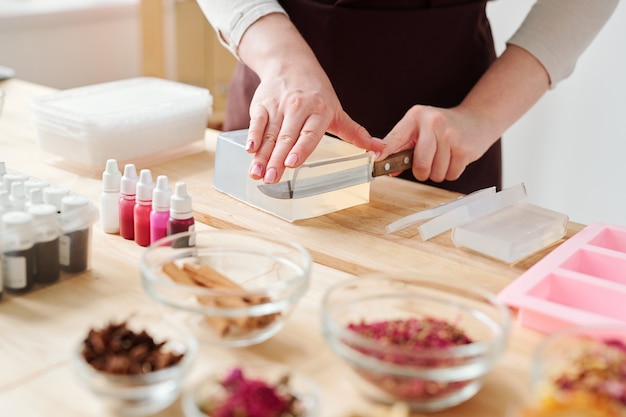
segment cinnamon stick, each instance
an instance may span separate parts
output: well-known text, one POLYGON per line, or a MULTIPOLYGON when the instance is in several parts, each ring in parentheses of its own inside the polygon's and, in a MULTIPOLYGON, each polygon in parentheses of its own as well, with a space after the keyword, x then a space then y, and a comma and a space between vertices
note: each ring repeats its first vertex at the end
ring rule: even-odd
MULTIPOLYGON (((218 289, 229 289, 244 290, 244 288, 208 265, 194 265, 186 262, 180 269, 173 261, 162 266, 162 271, 173 280, 180 283, 218 289)), ((247 333, 268 326, 278 317, 279 313, 274 313, 262 316, 246 316, 229 318, 225 317, 205 317, 206 321, 211 325, 215 332, 222 337, 238 333, 247 333)), ((251 305, 256 305, 270 301, 269 296, 252 294, 243 296, 225 295, 220 297, 198 296, 198 301, 203 304, 219 307, 232 308, 244 308, 251 305)))

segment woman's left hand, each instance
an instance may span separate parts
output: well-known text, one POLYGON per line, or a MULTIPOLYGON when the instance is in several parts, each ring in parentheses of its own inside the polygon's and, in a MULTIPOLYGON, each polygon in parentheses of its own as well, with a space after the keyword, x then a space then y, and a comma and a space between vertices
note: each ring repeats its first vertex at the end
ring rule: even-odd
POLYGON ((489 135, 485 120, 460 108, 445 109, 420 105, 415 105, 409 110, 384 139, 387 145, 378 159, 382 159, 395 152, 406 149, 414 148, 414 154, 412 170, 415 177, 420 181, 431 180, 437 182, 458 180, 468 164, 480 158, 498 138, 498 135, 489 135))

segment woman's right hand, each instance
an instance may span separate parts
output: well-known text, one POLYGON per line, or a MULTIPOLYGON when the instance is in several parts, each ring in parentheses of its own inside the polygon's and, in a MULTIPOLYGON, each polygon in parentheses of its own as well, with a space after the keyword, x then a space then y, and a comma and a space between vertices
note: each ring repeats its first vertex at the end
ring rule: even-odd
POLYGON ((326 132, 333 134, 363 149, 380 152, 386 147, 382 141, 371 137, 365 128, 350 118, 343 109, 329 79, 306 43, 284 14, 271 14, 260 19, 248 29, 240 44, 239 53, 243 61, 259 75, 261 82, 254 95, 250 108, 250 122, 246 150, 254 155, 249 174, 254 179, 262 179, 266 184, 279 181, 286 167, 294 168, 301 165, 312 153, 326 132))

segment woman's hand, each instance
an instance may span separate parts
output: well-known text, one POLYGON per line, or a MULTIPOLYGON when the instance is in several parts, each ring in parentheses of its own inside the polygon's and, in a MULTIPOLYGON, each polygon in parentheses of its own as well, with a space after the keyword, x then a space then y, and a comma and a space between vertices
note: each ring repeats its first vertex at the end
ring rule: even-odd
POLYGON ((241 42, 239 52, 244 62, 259 75, 261 82, 253 97, 250 109, 251 118, 245 150, 255 154, 248 174, 254 179, 262 179, 266 183, 274 183, 280 180, 285 167, 298 167, 310 156, 327 131, 365 150, 380 151, 386 146, 382 141, 372 138, 364 127, 352 120, 343 110, 330 81, 310 49, 285 15, 271 14, 260 19, 248 29, 241 42))
POLYGON ((420 181, 431 180, 437 182, 457 180, 465 169, 467 165, 481 157, 498 138, 497 134, 490 134, 484 122, 477 116, 460 108, 445 109, 427 106, 414 105, 404 116, 384 139, 387 144, 379 159, 401 150, 414 148, 414 154, 412 170, 414 176, 420 181))
POLYGON ((458 179, 468 165, 482 156, 497 139, 534 104, 549 89, 550 81, 548 73, 539 61, 526 50, 510 44, 505 51, 491 66, 457 107, 446 109, 416 105, 409 110, 384 139, 387 146, 377 159, 381 159, 395 152, 414 147, 413 174, 419 180, 431 179, 436 182, 458 179))

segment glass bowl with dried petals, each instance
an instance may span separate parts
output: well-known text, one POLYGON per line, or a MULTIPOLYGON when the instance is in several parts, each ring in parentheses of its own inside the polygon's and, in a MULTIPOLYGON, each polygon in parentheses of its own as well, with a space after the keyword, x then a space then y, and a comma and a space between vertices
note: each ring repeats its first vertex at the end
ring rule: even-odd
POLYGON ((626 417, 626 324, 599 324, 565 328, 546 337, 536 350, 533 362, 531 381, 534 403, 525 409, 522 415, 526 417, 575 416, 602 417, 626 417))
POLYGON ((223 346, 240 347, 261 343, 280 331, 296 305, 308 288, 311 264, 311 256, 301 245, 277 236, 245 231, 217 230, 204 230, 171 235, 154 243, 145 251, 140 263, 143 286, 148 295, 166 308, 169 314, 177 315, 200 341, 223 346))
POLYGON ((368 397, 384 403, 405 402, 414 411, 435 411, 452 407, 472 397, 481 388, 483 376, 492 369, 504 349, 509 331, 511 319, 508 309, 487 291, 466 284, 456 285, 443 279, 384 275, 380 274, 355 278, 338 283, 328 289, 322 302, 322 327, 326 343, 348 367, 357 387, 368 397))
POLYGON ((197 342, 193 335, 177 323, 170 321, 158 312, 144 310, 113 318, 90 328, 74 349, 71 363, 78 380, 96 396, 100 399, 113 415, 134 416, 144 416, 153 414, 169 406, 178 398, 185 378, 191 368, 197 354, 197 342))
POLYGON ((241 364, 225 365, 197 380, 183 396, 183 406, 186 417, 234 417, 238 416, 259 417, 314 417, 318 414, 319 394, 317 386, 308 376, 290 369, 283 365, 254 363, 242 365, 241 364))

